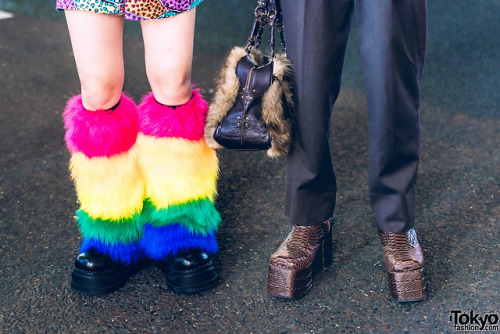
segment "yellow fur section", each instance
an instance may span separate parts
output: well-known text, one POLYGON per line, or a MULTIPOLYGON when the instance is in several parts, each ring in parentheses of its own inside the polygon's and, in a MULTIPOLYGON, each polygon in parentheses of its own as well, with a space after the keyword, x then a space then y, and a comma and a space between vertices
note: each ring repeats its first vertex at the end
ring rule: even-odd
POLYGON ((146 182, 146 195, 157 209, 165 209, 172 205, 176 205, 199 199, 208 198, 213 202, 216 191, 216 184, 218 172, 218 161, 215 151, 207 146, 204 140, 195 141, 178 138, 156 138, 139 133, 137 144, 139 151, 139 164, 146 182))
POLYGON ((123 219, 131 218, 136 214, 141 212, 143 203, 145 188, 144 182, 137 163, 137 149, 134 147, 127 152, 109 157, 99 157, 87 158, 83 153, 76 153, 71 157, 70 166, 71 174, 75 184, 79 201, 82 209, 94 219, 99 218, 105 220, 110 220, 119 221, 123 219))

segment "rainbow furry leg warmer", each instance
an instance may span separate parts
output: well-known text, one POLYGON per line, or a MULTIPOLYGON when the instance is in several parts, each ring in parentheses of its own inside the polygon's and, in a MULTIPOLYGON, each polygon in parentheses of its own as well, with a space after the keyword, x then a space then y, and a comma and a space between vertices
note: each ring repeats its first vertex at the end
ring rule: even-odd
POLYGON ((88 111, 83 106, 81 96, 75 96, 69 100, 64 113, 64 120, 66 132, 65 138, 67 146, 71 154, 70 169, 81 208, 76 212, 77 220, 83 239, 80 251, 84 252, 91 248, 95 248, 99 251, 110 256, 114 261, 129 265, 142 255, 138 242, 142 236, 143 228, 140 217, 143 206, 144 192, 144 182, 137 163, 137 152, 135 145, 138 133, 138 126, 136 104, 123 93, 119 105, 113 110, 88 111))
POLYGON ((142 214, 144 225, 144 234, 140 242, 147 256, 155 260, 161 260, 183 249, 199 248, 211 253, 217 252, 217 242, 214 235, 220 222, 220 216, 214 205, 214 201, 218 171, 218 160, 214 150, 208 147, 202 137, 208 108, 199 91, 195 90, 191 99, 187 104, 173 108, 159 104, 151 93, 144 98, 139 108, 139 134, 137 142, 139 154, 139 164, 146 183, 146 197, 142 214))

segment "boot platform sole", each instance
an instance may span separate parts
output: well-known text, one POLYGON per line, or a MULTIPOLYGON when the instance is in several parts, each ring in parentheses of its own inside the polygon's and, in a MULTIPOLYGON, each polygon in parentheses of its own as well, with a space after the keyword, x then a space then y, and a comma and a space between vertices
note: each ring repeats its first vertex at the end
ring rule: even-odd
POLYGON ((206 266, 196 270, 192 272, 181 273, 173 275, 167 276, 167 286, 176 293, 187 294, 200 292, 206 290, 215 286, 217 282, 217 274, 214 267, 212 263, 206 266))
POLYGON ((91 295, 105 295, 117 290, 124 286, 129 277, 130 274, 128 270, 118 271, 99 273, 95 273, 75 268, 74 267, 72 274, 71 288, 79 292, 91 295))

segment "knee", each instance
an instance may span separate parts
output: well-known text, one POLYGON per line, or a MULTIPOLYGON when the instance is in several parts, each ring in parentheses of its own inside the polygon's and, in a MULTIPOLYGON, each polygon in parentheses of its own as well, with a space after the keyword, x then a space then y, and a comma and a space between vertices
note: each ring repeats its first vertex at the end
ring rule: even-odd
POLYGON ((105 110, 110 109, 116 105, 120 99, 123 86, 123 77, 110 77, 103 76, 90 80, 82 81, 82 99, 84 107, 89 110, 105 110))
POLYGON ((191 73, 187 71, 175 71, 163 71, 168 74, 160 75, 156 74, 148 76, 152 90, 156 100, 161 103, 167 105, 180 105, 186 103, 190 99, 192 94, 191 83, 191 73))

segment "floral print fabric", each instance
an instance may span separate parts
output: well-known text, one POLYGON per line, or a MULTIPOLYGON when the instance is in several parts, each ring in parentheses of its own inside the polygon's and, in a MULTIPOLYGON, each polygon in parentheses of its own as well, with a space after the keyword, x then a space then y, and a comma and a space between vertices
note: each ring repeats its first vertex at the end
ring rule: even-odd
POLYGON ((103 14, 125 15, 125 19, 132 20, 142 20, 166 18, 189 10, 193 8, 204 0, 57 0, 56 9, 61 10, 81 10, 103 14))

